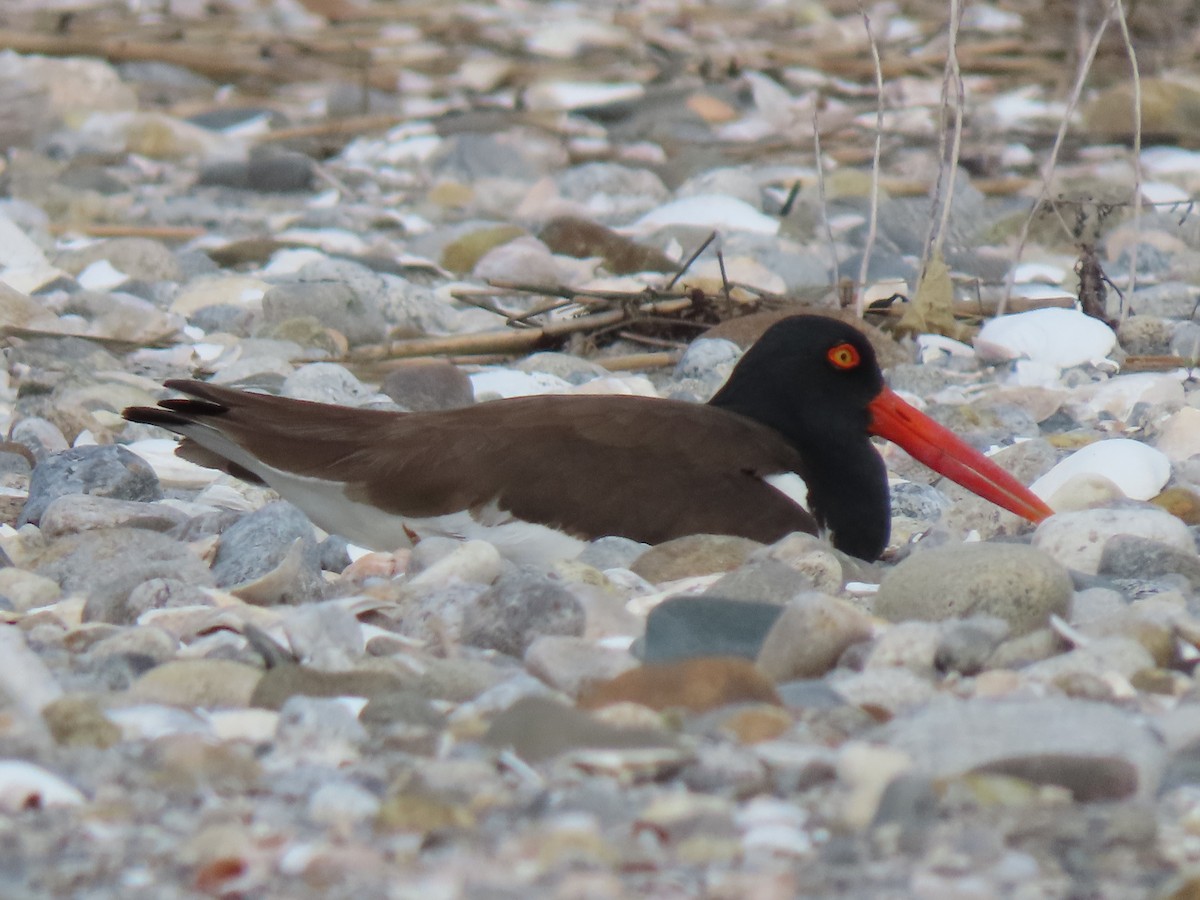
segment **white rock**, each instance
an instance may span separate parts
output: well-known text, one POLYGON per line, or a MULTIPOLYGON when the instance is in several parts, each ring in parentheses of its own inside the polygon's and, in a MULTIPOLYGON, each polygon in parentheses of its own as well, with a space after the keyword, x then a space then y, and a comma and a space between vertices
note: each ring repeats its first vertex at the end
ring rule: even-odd
POLYGON ((218 470, 203 467, 175 455, 175 450, 178 445, 175 439, 145 439, 124 446, 149 464, 164 486, 170 487, 200 489, 210 485, 222 474, 218 470))
POLYGON ((684 225, 721 230, 740 231, 772 235, 777 234, 780 226, 779 220, 763 214, 749 204, 736 198, 722 195, 708 194, 688 197, 666 203, 645 214, 626 230, 636 234, 645 234, 667 226, 684 225))
POLYGON ((1079 450, 1060 462, 1033 483, 1030 490, 1046 501, 1071 479, 1077 476, 1095 474, 1112 481, 1127 498, 1138 500, 1148 500, 1160 493, 1171 474, 1170 461, 1166 454, 1146 444, 1134 440, 1118 438, 1098 441, 1079 450))
POLYGON ((522 236, 491 249, 478 260, 473 271, 474 277, 485 281, 518 282, 526 284, 553 287, 563 280, 557 266, 554 256, 546 245, 532 236, 522 236))
POLYGON ((1157 406, 1166 405, 1180 405, 1185 401, 1183 384, 1187 376, 1185 369, 1162 373, 1137 373, 1117 376, 1106 381, 1084 386, 1074 390, 1064 405, 1066 410, 1079 421, 1093 421, 1103 412, 1123 422, 1127 421, 1136 405, 1143 403, 1157 406))
POLYGON ((921 363, 925 364, 949 357, 961 357, 968 358, 974 356, 975 352, 971 346, 942 335, 934 334, 921 334, 916 339, 921 363))
POLYGON ((1103 508, 1059 513, 1041 522, 1033 537, 1032 545, 1048 553, 1068 568, 1091 574, 1097 573, 1104 545, 1114 535, 1134 535, 1162 542, 1190 553, 1195 553, 1194 542, 1187 526, 1180 520, 1164 510, 1153 508, 1103 508))
POLYGON ((566 380, 552 374, 540 372, 527 373, 512 369, 496 367, 491 367, 469 375, 476 398, 481 400, 489 396, 505 398, 510 397, 569 393, 572 386, 566 380))
POLYGON ((84 802, 85 797, 79 790, 58 776, 26 760, 0 760, 0 811, 11 814, 26 810, 78 805, 84 802))
POLYGON ((1106 324, 1075 310, 1055 308, 1047 308, 996 318, 984 325, 974 342, 977 353, 982 360, 996 362, 1025 358, 1065 368, 1104 359, 1116 344, 1116 335, 1106 324))
POLYGON ((499 576, 503 567, 503 560, 496 548, 488 542, 472 539, 436 561, 407 581, 410 587, 440 587, 456 581, 483 584, 489 584, 499 576))
POLYGON ((1141 195, 1146 202, 1153 204, 1189 204, 1191 200, 1189 193, 1176 185, 1167 182, 1151 181, 1141 184, 1141 195))
POLYGON ((1200 170, 1200 151, 1189 150, 1168 146, 1157 146, 1144 149, 1141 154, 1141 163, 1147 173, 1157 176, 1173 174, 1191 175, 1200 170))
POLYGON ((1200 453, 1200 410, 1193 407, 1184 407, 1171 415, 1161 425, 1158 437, 1155 443, 1158 449, 1164 453, 1173 461, 1182 461, 1200 453))
POLYGON ((534 110, 568 110, 600 105, 639 98, 644 92, 644 87, 636 83, 598 83, 563 81, 549 81, 535 84, 524 95, 527 106, 534 110))
POLYGON ((242 275, 197 277, 184 287, 172 302, 170 310, 181 315, 189 316, 202 308, 215 305, 232 305, 253 311, 261 311, 263 296, 272 285, 256 277, 242 275))
POLYGON ((212 727, 196 711, 157 704, 140 704, 106 710, 105 715, 120 728, 125 740, 152 740, 173 735, 194 735, 199 738, 212 738, 212 727))
POLYGON ((109 261, 101 259, 94 262, 89 265, 78 275, 77 279, 81 287, 89 290, 106 291, 128 280, 128 275, 115 268, 109 261))

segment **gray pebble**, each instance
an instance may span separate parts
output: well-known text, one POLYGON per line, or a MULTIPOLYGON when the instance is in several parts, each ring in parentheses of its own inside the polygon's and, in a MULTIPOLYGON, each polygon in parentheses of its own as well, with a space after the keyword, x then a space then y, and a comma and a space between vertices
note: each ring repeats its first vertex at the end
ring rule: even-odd
POLYGON ((1162 576, 1174 574, 1182 575, 1194 585, 1200 585, 1200 555, 1155 540, 1127 534, 1117 534, 1104 543, 1098 570, 1099 574, 1125 578, 1151 579, 1162 576))
POLYGON ((46 457, 35 467, 30 482, 30 494, 19 523, 38 523, 52 500, 65 494, 81 493, 122 500, 149 501, 161 499, 162 493, 157 476, 147 463, 123 447, 115 445, 77 447, 46 457))
POLYGON ((353 344, 377 342, 385 336, 386 326, 376 294, 358 292, 349 283, 301 281, 279 285, 267 291, 262 300, 264 321, 269 325, 304 316, 312 316, 323 325, 341 332, 353 344))
POLYGON ((490 587, 470 600, 463 610, 462 640, 472 645, 496 650, 520 659, 537 636, 548 634, 572 636, 582 635, 586 623, 584 609, 578 598, 560 582, 532 569, 524 568, 503 575, 490 587))
POLYGON ((295 570, 285 584, 281 584, 275 602, 296 603, 318 598, 322 594, 324 584, 320 574, 320 556, 311 524, 301 511, 287 502, 277 501, 241 519, 222 534, 212 566, 212 573, 217 585, 235 590, 266 576, 287 560, 295 561, 295 570))
POLYGON ((763 641, 785 608, 779 604, 727 598, 711 595, 694 597, 684 596, 671 598, 654 607, 647 616, 645 636, 641 646, 641 658, 648 663, 666 662, 704 656, 737 656, 755 660, 761 650, 763 641))
POLYGON ((613 568, 627 568, 648 549, 649 545, 620 536, 605 536, 597 539, 587 544, 578 556, 577 561, 602 571, 613 568))
POLYGON ((983 614, 958 621, 945 623, 941 631, 941 637, 936 649, 934 662, 937 669, 944 672, 955 672, 969 676, 977 674, 982 671, 999 644, 1008 636, 1010 628, 1007 622, 999 618, 983 614))
POLYGON ((471 380, 459 367, 445 361, 431 361, 402 366, 388 373, 380 386, 380 390, 398 404, 402 409, 415 412, 460 408, 474 404, 474 392, 471 380))

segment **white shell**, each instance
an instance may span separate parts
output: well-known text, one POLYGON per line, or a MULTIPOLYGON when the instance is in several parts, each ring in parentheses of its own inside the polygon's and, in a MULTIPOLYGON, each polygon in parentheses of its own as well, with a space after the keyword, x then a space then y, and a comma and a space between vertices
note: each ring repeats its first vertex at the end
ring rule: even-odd
POLYGON ((1066 368, 1105 358, 1116 344, 1115 332, 1102 322, 1075 310, 1056 308, 1047 308, 996 318, 984 325, 975 341, 976 352, 982 360, 1005 361, 1021 357, 1066 368))
POLYGON ((1158 494, 1166 483, 1171 473, 1170 461, 1164 453, 1146 444, 1128 439, 1111 439, 1098 441, 1079 450, 1059 463, 1031 485, 1031 491, 1043 499, 1048 499, 1071 479, 1081 475, 1099 475, 1113 482, 1127 498, 1138 500, 1148 500, 1158 494))
POLYGON ((15 813, 28 809, 78 805, 84 802, 85 797, 77 788, 45 769, 23 760, 0 760, 0 812, 15 813))

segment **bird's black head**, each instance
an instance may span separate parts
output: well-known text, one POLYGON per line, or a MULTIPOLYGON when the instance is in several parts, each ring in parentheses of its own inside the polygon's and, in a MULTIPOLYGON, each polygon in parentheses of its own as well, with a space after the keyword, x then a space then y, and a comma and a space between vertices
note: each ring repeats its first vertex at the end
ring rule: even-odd
POLYGON ((770 327, 744 355, 723 387, 709 403, 752 418, 777 429, 804 453, 814 441, 824 448, 836 445, 839 437, 853 435, 864 441, 871 418, 867 406, 878 395, 884 384, 872 346, 862 332, 836 319, 821 316, 802 315, 787 318, 770 327))
POLYGON ((890 522, 886 469, 869 436, 872 414, 868 407, 885 386, 872 346, 860 331, 835 319, 817 316, 795 316, 776 323, 745 353, 726 383, 709 404, 755 420, 774 429, 795 448, 799 456, 798 472, 808 485, 808 510, 829 532, 834 545, 845 552, 867 559, 877 558, 887 544, 890 522))

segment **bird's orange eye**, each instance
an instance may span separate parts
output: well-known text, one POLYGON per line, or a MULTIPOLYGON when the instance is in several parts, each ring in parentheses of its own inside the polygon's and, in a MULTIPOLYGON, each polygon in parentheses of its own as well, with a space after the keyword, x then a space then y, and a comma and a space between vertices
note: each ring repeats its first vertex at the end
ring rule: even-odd
POLYGON ((851 343, 839 343, 827 351, 827 360, 835 367, 842 370, 853 369, 861 363, 861 357, 859 351, 851 343))

